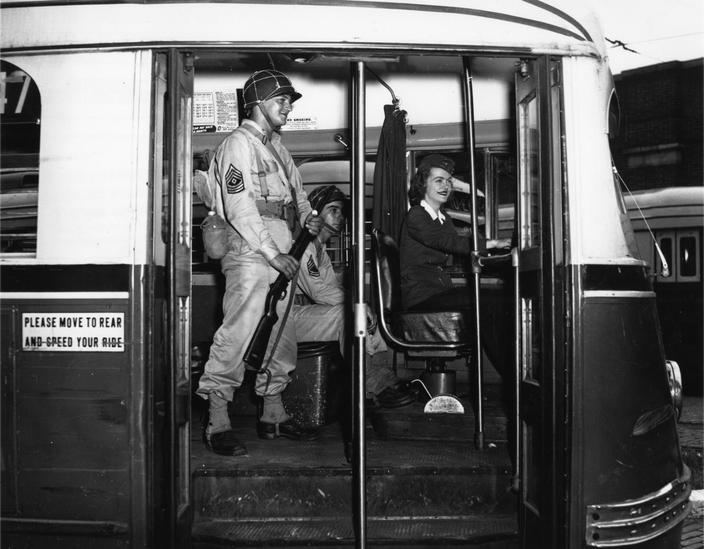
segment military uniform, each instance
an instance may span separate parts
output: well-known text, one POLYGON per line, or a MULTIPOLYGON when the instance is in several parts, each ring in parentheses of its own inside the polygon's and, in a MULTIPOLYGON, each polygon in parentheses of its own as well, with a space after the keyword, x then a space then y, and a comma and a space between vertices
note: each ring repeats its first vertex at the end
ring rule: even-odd
MULTIPOLYGON (((345 342, 345 325, 347 293, 335 273, 325 245, 316 239, 308 245, 301 262, 301 267, 298 278, 297 291, 299 303, 313 303, 296 308, 296 312, 292 314, 297 325, 304 321, 310 331, 301 330, 300 341, 315 341, 338 340, 343 356, 347 349, 345 342), (320 334, 321 327, 317 326, 317 322, 324 322, 329 326, 324 329, 327 335, 320 334), (316 322, 310 323, 310 317, 315 318, 316 322), (325 338, 335 333, 336 337, 325 338)), ((366 346, 367 357, 365 363, 367 398, 374 398, 388 388, 398 384, 399 379, 388 364, 387 355, 387 347, 379 331, 374 329, 367 339, 366 346)))
MULTIPOLYGON (((281 166, 267 146, 267 139, 260 127, 251 120, 245 120, 242 125, 231 133, 217 149, 209 169, 209 177, 215 186, 217 195, 216 212, 227 220, 228 254, 220 261, 226 280, 223 323, 215 335, 209 358, 197 392, 206 399, 213 391, 230 402, 236 388, 241 385, 244 374, 243 355, 264 312, 267 292, 279 273, 267 263, 280 253, 287 253, 291 248, 293 222, 302 224, 312 210, 302 186, 301 177, 289 153, 280 142, 280 135, 273 133, 270 143, 285 166, 281 166)), ((260 395, 281 393, 290 381, 289 372, 295 369, 296 355, 284 344, 278 344, 269 366, 271 380, 262 374, 258 375, 255 391, 260 395)), ((278 303, 279 321, 272 332, 265 360, 266 365, 287 304, 284 300, 278 303)))

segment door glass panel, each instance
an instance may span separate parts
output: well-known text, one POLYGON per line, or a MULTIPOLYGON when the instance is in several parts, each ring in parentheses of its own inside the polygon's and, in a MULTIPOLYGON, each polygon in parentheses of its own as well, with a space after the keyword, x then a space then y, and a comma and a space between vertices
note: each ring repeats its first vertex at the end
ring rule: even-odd
POLYGON ((522 361, 523 367, 523 380, 535 379, 535 375, 532 358, 533 322, 534 317, 533 308, 533 300, 529 298, 522 298, 522 329, 521 338, 522 336, 521 346, 523 353, 522 361))
POLYGON ((178 473, 179 482, 178 483, 178 510, 177 515, 180 517, 189 507, 190 475, 190 427, 188 422, 178 428, 179 447, 178 473))
POLYGON ((155 105, 153 110, 154 122, 154 143, 153 176, 154 191, 152 196, 153 204, 153 232, 155 236, 153 240, 153 252, 155 264, 162 266, 166 264, 166 244, 168 240, 168 172, 169 150, 167 146, 167 90, 166 55, 159 55, 159 62, 155 64, 155 105))
POLYGON ((534 426, 527 422, 523 422, 524 466, 523 477, 524 503, 529 506, 536 515, 539 515, 541 489, 543 488, 541 474, 542 446, 540 438, 541 429, 532 427, 534 426))
POLYGON ((506 152, 496 153, 487 149, 485 153, 485 168, 486 224, 487 238, 508 238, 513 239, 515 235, 515 219, 516 187, 516 157, 506 152))
POLYGON ((519 116, 521 147, 521 193, 522 225, 520 228, 522 249, 538 246, 540 234, 539 230, 540 208, 538 197, 540 181, 539 150, 538 111, 537 97, 534 91, 519 106, 519 116))

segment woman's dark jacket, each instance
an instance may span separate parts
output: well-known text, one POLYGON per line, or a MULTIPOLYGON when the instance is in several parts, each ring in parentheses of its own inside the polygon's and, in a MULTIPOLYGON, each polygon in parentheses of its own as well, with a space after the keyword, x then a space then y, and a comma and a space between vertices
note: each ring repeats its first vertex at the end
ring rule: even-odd
POLYGON ((403 306, 407 309, 439 293, 452 289, 453 285, 450 275, 444 271, 451 254, 469 256, 471 249, 470 239, 459 235, 449 215, 445 214, 445 219, 443 224, 439 219, 433 220, 430 214, 420 205, 410 207, 401 230, 400 245, 400 260, 403 306))

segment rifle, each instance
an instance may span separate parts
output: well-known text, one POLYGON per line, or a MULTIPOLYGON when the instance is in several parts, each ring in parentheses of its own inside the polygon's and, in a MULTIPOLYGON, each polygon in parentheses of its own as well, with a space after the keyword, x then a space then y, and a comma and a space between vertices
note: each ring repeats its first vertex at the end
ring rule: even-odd
MULTIPOLYGON (((244 361, 250 370, 260 371, 263 363, 265 354, 272 331, 279 318, 275 306, 285 293, 289 283, 288 279, 282 272, 271 286, 266 298, 264 313, 259 323, 244 355, 244 361)), ((300 261, 309 243, 313 240, 314 236, 307 229, 301 231, 289 253, 295 260, 300 261)), ((316 201, 316 204, 311 204, 313 211, 321 211, 334 190, 334 186, 330 186, 316 201)))

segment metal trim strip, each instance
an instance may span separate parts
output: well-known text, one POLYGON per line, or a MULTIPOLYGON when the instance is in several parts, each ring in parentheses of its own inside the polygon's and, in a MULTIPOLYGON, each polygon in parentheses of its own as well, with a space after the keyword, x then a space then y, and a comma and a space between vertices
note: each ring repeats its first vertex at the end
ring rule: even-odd
POLYGON ((691 471, 685 466, 684 475, 660 489, 641 498, 615 503, 591 505, 587 506, 586 545, 590 547, 606 547, 632 545, 653 539, 672 529, 687 517, 692 505, 688 500, 691 492, 691 471))
MULTIPOLYGON (((391 2, 380 0, 371 1, 367 0, 348 0, 344 3, 334 0, 268 0, 268 4, 293 7, 302 5, 307 6, 329 7, 349 9, 388 9, 392 10, 450 14, 494 19, 533 27, 580 41, 592 41, 591 37, 583 26, 579 22, 562 11, 552 8, 547 4, 534 0, 526 3, 556 15, 567 23, 573 25, 582 35, 577 32, 549 23, 527 17, 502 13, 498 11, 452 6, 404 2, 391 2)), ((74 5, 78 6, 95 4, 106 5, 143 4, 149 6, 156 6, 169 3, 160 1, 138 2, 117 2, 113 0, 102 0, 90 2, 82 1, 72 1, 64 2, 56 0, 26 2, 20 1, 3 2, 0 7, 4 9, 18 8, 74 5)), ((213 3, 248 4, 252 0, 209 0, 213 3)))
POLYGON ((126 523, 117 521, 66 520, 62 519, 55 520, 8 517, 2 517, 3 531, 9 533, 55 534, 66 535, 87 535, 103 537, 122 536, 129 533, 129 527, 126 523))
POLYGON ((78 300, 101 299, 129 299, 131 293, 124 291, 114 291, 112 292, 0 292, 0 300, 17 300, 21 299, 25 300, 29 299, 46 300, 78 300))
POLYGON ((593 42, 593 39, 585 27, 574 18, 572 17, 564 11, 557 8, 545 2, 538 0, 523 0, 527 3, 545 10, 557 16, 571 24, 581 32, 587 41, 593 42))
POLYGON ((582 295, 586 298, 601 298, 608 297, 637 298, 650 298, 654 299, 657 294, 653 291, 642 291, 620 290, 585 290, 582 295))

